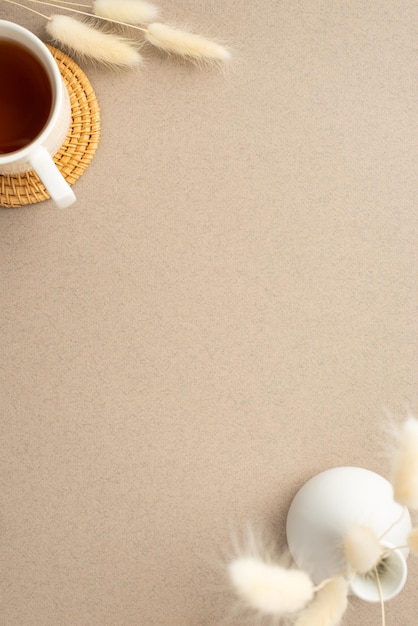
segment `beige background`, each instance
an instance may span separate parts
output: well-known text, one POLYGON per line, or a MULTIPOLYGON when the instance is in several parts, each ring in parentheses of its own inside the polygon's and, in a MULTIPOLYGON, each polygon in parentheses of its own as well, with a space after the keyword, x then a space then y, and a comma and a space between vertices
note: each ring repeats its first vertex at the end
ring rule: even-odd
MULTIPOLYGON (((232 530, 242 531, 248 520, 282 542, 287 508, 297 488, 316 472, 337 465, 361 465, 387 475, 382 429, 388 416, 418 410, 417 311, 417 160, 416 3, 412 0, 335 0, 231 1, 161 0, 162 18, 219 39, 234 48, 234 59, 227 71, 199 69, 147 50, 145 67, 136 72, 111 72, 81 62, 95 89, 102 111, 102 141, 92 165, 75 186, 78 204, 62 212, 48 202, 27 208, 0 210, 1 264, 1 387, 0 624, 7 626, 203 626, 254 624, 255 620, 229 614, 234 602, 224 588, 222 562, 230 551, 232 530)), ((418 564, 411 559, 407 589, 387 606, 389 625, 410 626, 416 623, 418 564)), ((353 600, 344 625, 379 624, 379 608, 353 600)), ((15 20, 45 38, 42 19, 0 2, 0 17, 15 20)))

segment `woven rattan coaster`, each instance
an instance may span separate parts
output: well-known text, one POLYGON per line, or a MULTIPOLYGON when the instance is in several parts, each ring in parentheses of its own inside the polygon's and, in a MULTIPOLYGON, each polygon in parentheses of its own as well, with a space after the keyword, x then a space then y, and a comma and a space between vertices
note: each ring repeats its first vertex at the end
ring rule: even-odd
MULTIPOLYGON (((65 141, 58 153, 54 157, 54 161, 70 186, 82 175, 89 165, 96 151, 100 137, 100 110, 95 94, 91 85, 85 74, 71 58, 59 50, 48 45, 49 49, 53 55, 69 92, 72 116, 70 128, 65 141)), ((0 175, 0 207, 18 207, 43 201, 50 198, 48 193, 36 174, 32 172, 16 175, 0 175)))

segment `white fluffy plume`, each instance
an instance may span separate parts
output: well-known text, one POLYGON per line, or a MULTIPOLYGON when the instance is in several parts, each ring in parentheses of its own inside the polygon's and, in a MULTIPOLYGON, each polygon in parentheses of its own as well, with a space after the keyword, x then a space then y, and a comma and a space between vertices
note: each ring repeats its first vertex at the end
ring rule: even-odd
POLYGON ((192 59, 197 59, 219 61, 227 61, 230 57, 230 53, 222 46, 214 42, 199 35, 192 34, 161 23, 154 23, 149 25, 145 36, 149 43, 170 53, 174 53, 192 59))
POLYGON ((296 612, 302 609, 313 598, 313 583, 305 572, 294 569, 287 569, 276 564, 266 563, 255 557, 238 557, 228 564, 228 572, 230 580, 236 593, 245 603, 249 607, 265 614, 278 616, 296 612))
POLYGON ((141 58, 136 49, 124 38, 111 34, 104 33, 85 23, 70 17, 62 15, 52 15, 47 25, 48 32, 54 40, 59 42, 67 47, 73 52, 99 61, 109 65, 122 66, 130 67, 139 63, 141 58))
POLYGON ((332 579, 321 589, 317 593, 314 599, 304 610, 299 616, 293 626, 339 626, 347 607, 348 584, 343 577, 337 577, 332 579))
POLYGON ((418 555, 418 527, 414 527, 410 532, 408 536, 408 545, 412 552, 416 555, 418 555))
POLYGON ((392 478, 392 483, 394 490, 394 499, 400 504, 413 509, 418 509, 418 420, 410 415, 399 428, 397 440, 397 449, 393 457, 392 478))
POLYGON ((130 24, 141 24, 150 22, 156 19, 158 12, 158 8, 152 4, 141 0, 94 0, 93 9, 95 15, 130 24))
POLYGON ((383 550, 375 533, 368 527, 360 525, 353 525, 348 531, 344 538, 344 550, 347 561, 354 570, 360 574, 364 574, 376 567, 383 554, 383 550))

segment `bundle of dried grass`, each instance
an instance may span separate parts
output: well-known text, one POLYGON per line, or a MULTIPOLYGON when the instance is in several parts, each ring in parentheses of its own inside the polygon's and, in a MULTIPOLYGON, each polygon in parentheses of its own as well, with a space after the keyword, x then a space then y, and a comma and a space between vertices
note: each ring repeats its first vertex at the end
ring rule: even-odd
POLYGON ((142 35, 142 43, 147 42, 157 48, 193 61, 228 61, 231 55, 224 47, 204 37, 171 27, 154 21, 159 13, 157 7, 143 0, 92 0, 92 5, 60 0, 53 2, 45 0, 2 0, 34 12, 48 20, 47 30, 55 42, 64 46, 73 53, 110 65, 128 67, 138 64, 140 57, 132 42, 121 36, 102 32, 98 27, 98 22, 107 23, 109 27, 117 25, 127 27, 142 35), (45 15, 27 5, 39 5, 52 7, 81 16, 90 18, 88 23, 60 15, 45 15), (87 9, 73 8, 71 5, 87 9))
POLYGON ((339 626, 347 607, 349 581, 354 577, 375 583, 379 594, 382 626, 386 624, 385 611, 385 575, 394 575, 395 570, 390 560, 391 551, 408 549, 418 557, 418 526, 413 527, 401 545, 389 547, 381 543, 390 530, 399 524, 409 509, 418 510, 418 420, 410 415, 401 425, 396 427, 395 439, 395 450, 392 456, 392 475, 393 499, 389 498, 390 506, 402 505, 401 515, 379 537, 372 528, 362 524, 356 524, 349 528, 342 540, 345 562, 341 561, 341 570, 338 575, 314 587, 307 576, 299 570, 288 570, 272 564, 255 553, 255 557, 241 557, 229 564, 228 573, 237 594, 247 605, 262 614, 281 617, 289 617, 293 626, 339 626))

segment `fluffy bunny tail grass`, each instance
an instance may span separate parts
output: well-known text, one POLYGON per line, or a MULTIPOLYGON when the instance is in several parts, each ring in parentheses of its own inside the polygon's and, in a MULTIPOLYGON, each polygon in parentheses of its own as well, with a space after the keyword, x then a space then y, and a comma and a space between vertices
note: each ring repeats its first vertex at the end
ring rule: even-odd
POLYGON ((411 530, 408 536, 408 545, 412 552, 416 555, 418 555, 418 527, 416 527, 411 530))
POLYGON ((304 610, 299 616, 294 625, 295 626, 339 626, 348 604, 348 584, 343 577, 337 577, 332 579, 321 589, 317 593, 314 599, 304 610))
POLYGON ((399 428, 398 436, 397 449, 393 459, 392 482, 394 493, 394 499, 399 503, 407 507, 414 509, 418 509, 418 420, 410 415, 399 428))
POLYGON ((52 15, 47 25, 47 30, 53 39, 64 45, 73 52, 107 64, 123 67, 130 67, 136 65, 141 61, 141 57, 133 46, 126 40, 118 36, 101 32, 85 23, 64 15, 52 15))
POLYGON ((156 19, 158 12, 158 8, 150 3, 140 0, 94 0, 93 9, 95 15, 122 22, 129 24, 141 24, 150 22, 156 19))
POLYGON ((230 52, 220 45, 206 38, 180 30, 174 28, 161 23, 153 23, 148 26, 146 35, 146 39, 153 45, 170 53, 174 53, 192 59, 197 59, 219 61, 225 61, 230 59, 230 52))
POLYGON ((372 570, 379 562, 383 554, 383 550, 375 533, 368 527, 360 525, 353 525, 344 537, 344 550, 346 558, 351 567, 358 573, 363 574, 372 570))
POLYGON ((266 563, 254 557, 239 557, 228 564, 228 571, 229 577, 235 591, 248 607, 268 615, 279 616, 298 611, 305 607, 312 598, 314 593, 313 584, 307 574, 299 570, 286 569, 276 564, 266 563))

